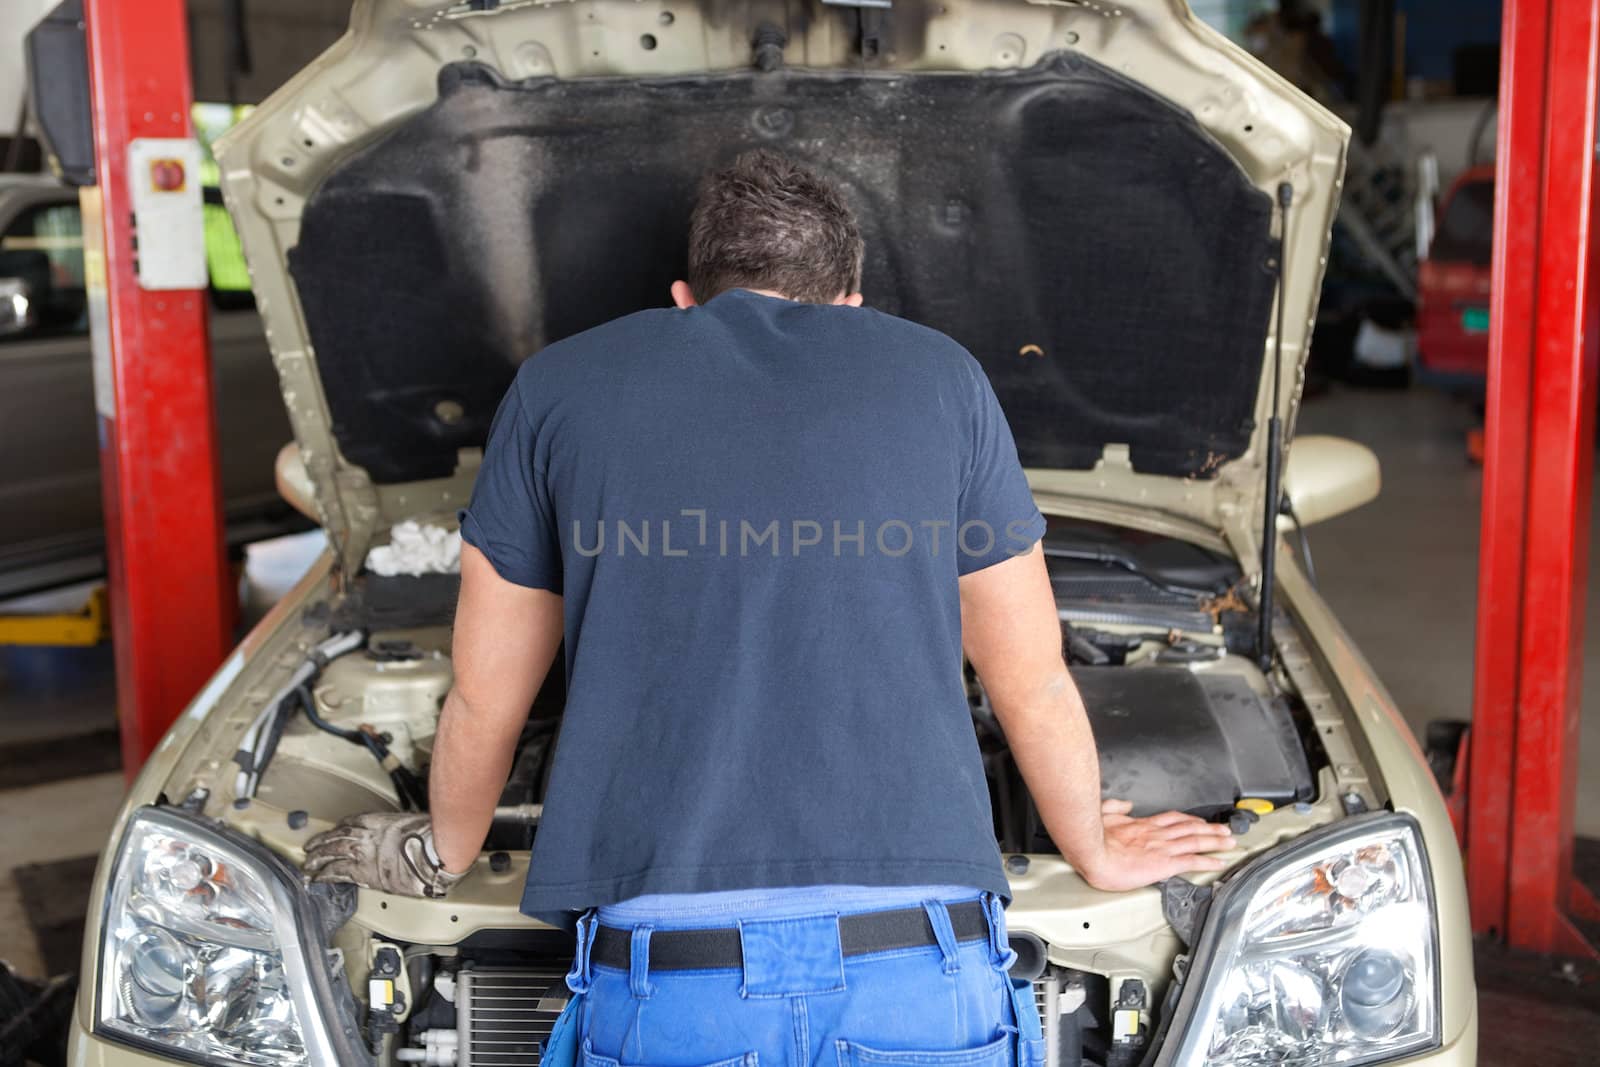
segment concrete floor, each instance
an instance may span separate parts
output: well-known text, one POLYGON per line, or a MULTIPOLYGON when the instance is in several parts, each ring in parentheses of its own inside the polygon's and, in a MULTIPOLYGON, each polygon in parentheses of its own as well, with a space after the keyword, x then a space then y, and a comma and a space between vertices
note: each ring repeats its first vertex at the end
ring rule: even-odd
MULTIPOLYGON (((1430 719, 1469 717, 1480 474, 1465 458, 1464 435, 1474 421, 1467 407, 1430 391, 1374 392, 1340 389, 1309 402, 1300 421, 1301 433, 1335 433, 1364 442, 1375 450, 1383 463, 1385 490, 1374 504, 1311 529, 1310 539, 1322 591, 1390 689, 1409 722, 1420 732, 1430 719)), ((122 788, 120 775, 105 775, 12 789, 0 787, 0 932, 0 955, 23 973, 41 974, 39 956, 21 910, 11 866, 90 854, 102 846, 122 788)), ((114 690, 108 648, 78 652, 0 653, 0 744, 49 736, 66 736, 113 725, 114 690)), ((1600 623, 1594 624, 1585 639, 1584 731, 1578 826, 1583 834, 1600 837, 1600 623)), ((298 550, 270 551, 253 567, 271 588, 285 588, 308 558, 303 543, 298 550)), ((1583 1009, 1552 1008, 1563 1013, 1559 1029, 1600 1034, 1600 1018, 1583 1009)), ((1483 1064, 1522 1062, 1508 1032, 1504 1050, 1486 1042, 1483 1064)), ((1508 1005, 1497 1002, 1494 1017, 1503 1018, 1508 1005)), ((272 595, 269 588, 254 597, 258 605, 272 595)), ((1590 604, 1600 581, 1590 580, 1590 604)))
MULTIPOLYGON (((1380 497, 1368 506, 1309 529, 1308 534, 1321 590, 1419 735, 1430 720, 1471 717, 1481 470, 1466 460, 1464 435, 1476 423, 1468 406, 1421 388, 1400 392, 1337 390, 1306 405, 1297 433, 1332 433, 1368 444, 1381 458, 1384 485, 1380 497)), ((1583 836, 1600 837, 1600 615, 1600 522, 1591 529, 1591 571, 1587 598, 1589 623, 1584 641, 1583 720, 1576 827, 1583 836)))

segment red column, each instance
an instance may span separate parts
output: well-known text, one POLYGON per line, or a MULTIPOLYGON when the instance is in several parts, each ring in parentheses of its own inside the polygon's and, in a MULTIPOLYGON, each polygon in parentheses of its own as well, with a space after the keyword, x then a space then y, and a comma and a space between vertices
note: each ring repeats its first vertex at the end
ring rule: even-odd
POLYGON ((127 152, 133 138, 191 138, 188 44, 183 0, 87 0, 85 4, 98 185, 85 196, 85 234, 95 338, 102 477, 124 766, 130 777, 228 650, 236 599, 225 557, 205 290, 144 290, 136 273, 137 249, 127 152))
POLYGON ((1597 65, 1600 60, 1600 0, 1506 0, 1504 8, 1489 378, 1467 851, 1474 929, 1499 934, 1514 946, 1545 952, 1591 952, 1566 916, 1573 904, 1572 853, 1588 540, 1595 440, 1597 301, 1593 276, 1597 65))

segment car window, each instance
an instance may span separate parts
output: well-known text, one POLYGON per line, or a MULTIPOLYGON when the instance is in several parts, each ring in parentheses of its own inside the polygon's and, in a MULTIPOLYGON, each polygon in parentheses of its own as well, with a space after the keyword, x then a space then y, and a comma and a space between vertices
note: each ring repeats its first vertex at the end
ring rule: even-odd
POLYGON ((192 106, 192 116, 196 137, 202 149, 201 173, 204 199, 204 228, 212 305, 221 310, 235 310, 255 307, 249 274, 238 237, 220 191, 220 169, 215 160, 212 147, 216 139, 253 110, 253 106, 197 101, 192 106))
POLYGON ((1463 262, 1485 267, 1490 266, 1493 227, 1494 185, 1493 181, 1473 181, 1458 187, 1450 197, 1430 252, 1430 258, 1440 261, 1463 262))
POLYGON ((77 203, 42 204, 23 210, 0 234, 0 277, 21 279, 28 285, 35 325, 23 332, 0 337, 0 342, 22 338, 87 332, 87 320, 81 215, 77 203))
MULTIPOLYGON (((29 284, 36 323, 24 332, 0 336, 0 341, 87 332, 83 245, 79 206, 69 202, 26 208, 0 235, 0 278, 19 278, 29 284)), ((214 306, 225 311, 254 308, 251 284, 240 244, 218 189, 205 187, 203 210, 210 293, 214 306)))
POLYGON ((218 188, 209 185, 204 187, 204 228, 211 298, 214 306, 223 310, 236 310, 255 307, 250 277, 239 239, 218 188))

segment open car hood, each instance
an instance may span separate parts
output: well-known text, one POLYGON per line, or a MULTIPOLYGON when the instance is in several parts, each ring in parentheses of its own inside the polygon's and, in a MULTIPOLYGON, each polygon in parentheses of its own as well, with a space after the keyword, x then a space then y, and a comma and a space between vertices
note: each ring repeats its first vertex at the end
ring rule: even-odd
POLYGON ((988 370, 1039 493, 1104 509, 1153 508, 1224 534, 1244 561, 1255 559, 1261 524, 1277 285, 1285 287, 1279 415, 1292 427, 1349 131, 1339 120, 1194 17, 1180 0, 960 0, 869 9, 809 0, 466 0, 357 0, 348 33, 226 136, 215 149, 318 508, 349 576, 374 538, 399 518, 450 514, 467 499, 493 414, 520 361, 556 339, 643 307, 665 305, 669 283, 683 272, 687 216, 699 174, 744 149, 769 144, 805 160, 843 186, 859 212, 868 246, 864 289, 870 305, 941 328, 968 347, 988 370), (1292 188, 1285 247, 1277 197, 1292 188))

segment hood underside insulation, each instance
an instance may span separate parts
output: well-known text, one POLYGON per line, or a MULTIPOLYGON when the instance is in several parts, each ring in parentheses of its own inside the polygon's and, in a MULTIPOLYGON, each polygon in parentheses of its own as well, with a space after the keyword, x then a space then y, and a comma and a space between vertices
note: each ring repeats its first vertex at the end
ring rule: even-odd
POLYGON ((1204 479, 1248 449, 1277 267, 1271 202, 1185 111, 1083 56, 1057 54, 1028 69, 970 74, 873 74, 792 70, 678 78, 504 81, 485 66, 462 63, 441 69, 439 99, 334 170, 307 202, 291 266, 341 450, 382 484, 450 475, 459 449, 480 446, 518 363, 548 343, 625 313, 666 304, 668 285, 684 271, 687 219, 700 175, 745 149, 770 145, 803 160, 846 188, 868 241, 864 290, 871 306, 940 328, 969 348, 985 367, 1011 422, 1025 466, 1088 469, 1111 443, 1127 444, 1135 471, 1204 479))

